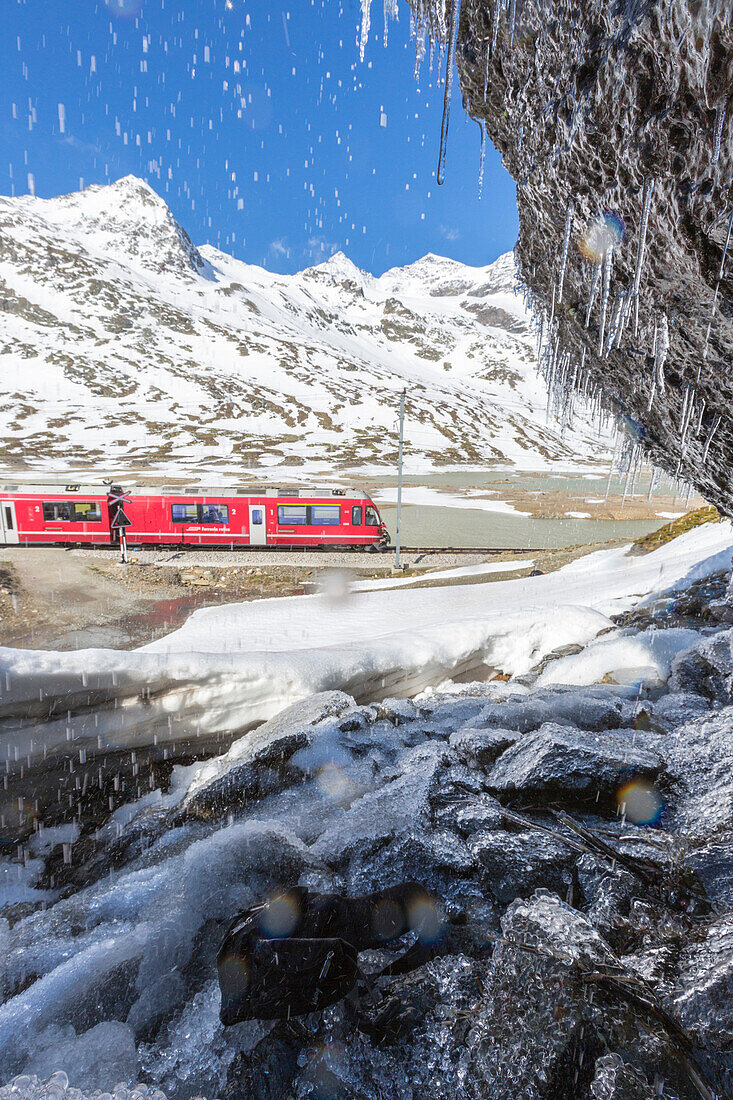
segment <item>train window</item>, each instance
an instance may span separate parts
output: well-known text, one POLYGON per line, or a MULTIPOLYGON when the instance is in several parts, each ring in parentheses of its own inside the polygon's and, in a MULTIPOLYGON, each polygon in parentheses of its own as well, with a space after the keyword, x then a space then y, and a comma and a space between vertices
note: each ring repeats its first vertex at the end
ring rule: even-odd
POLYGON ((366 510, 366 525, 371 526, 379 526, 379 518, 375 509, 367 505, 366 510))
POLYGON ((355 526, 361 526, 363 522, 363 511, 361 506, 353 506, 352 509, 352 524, 355 526))
POLYGON ((314 506, 310 506, 310 525, 339 525, 341 521, 340 508, 338 505, 334 506, 314 506))
POLYGON ((256 526, 264 524, 263 512, 263 508, 252 508, 251 513, 251 523, 256 526))
POLYGON ((42 506, 43 510, 43 517, 45 522, 72 522, 76 523, 87 522, 101 522, 102 518, 100 504, 96 502, 70 501, 44 502, 42 506))
POLYGON ((171 504, 171 518, 173 523, 199 523, 199 512, 198 505, 193 502, 188 504, 171 504))
POLYGON ((305 506, 296 506, 280 505, 278 508, 278 523, 288 525, 305 525, 308 523, 307 510, 305 506))
POLYGON ((229 510, 228 506, 217 504, 205 504, 199 506, 200 522, 204 524, 215 524, 228 525, 229 521, 229 510))
POLYGON ((218 504, 205 504, 187 503, 185 504, 171 504, 171 518, 174 523, 215 525, 213 524, 229 525, 229 506, 218 504))

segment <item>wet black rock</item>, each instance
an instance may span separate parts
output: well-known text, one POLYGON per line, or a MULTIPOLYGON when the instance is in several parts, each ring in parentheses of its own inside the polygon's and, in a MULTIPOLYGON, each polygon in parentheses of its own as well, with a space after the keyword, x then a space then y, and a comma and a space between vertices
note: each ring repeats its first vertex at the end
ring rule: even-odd
POLYGON ((524 735, 517 743, 501 755, 488 774, 488 786, 494 793, 505 797, 516 793, 591 797, 614 794, 622 784, 634 776, 655 780, 663 769, 663 762, 658 753, 644 745, 644 735, 632 730, 621 730, 596 734, 548 722, 535 732, 524 735))

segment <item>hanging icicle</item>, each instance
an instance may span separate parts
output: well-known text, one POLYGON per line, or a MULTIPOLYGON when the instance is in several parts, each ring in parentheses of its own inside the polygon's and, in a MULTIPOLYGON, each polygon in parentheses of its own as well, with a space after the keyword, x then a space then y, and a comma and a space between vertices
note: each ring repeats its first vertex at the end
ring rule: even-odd
POLYGON ((718 413, 713 422, 705 442, 703 452, 701 458, 701 465, 703 465, 706 461, 711 443, 716 432, 722 420, 722 415, 718 413))
POLYGON ((478 195, 479 201, 482 197, 484 173, 485 158, 486 132, 485 124, 482 119, 479 124, 481 134, 480 141, 480 162, 478 184, 478 195))
POLYGON ((588 328, 591 313, 600 280, 602 267, 600 260, 595 267, 593 275, 586 314, 585 321, 585 327, 588 328))
POLYGON ((384 0, 383 8, 384 10, 384 46, 387 47, 388 43, 388 27, 390 21, 399 20, 398 4, 398 0, 384 0))
POLYGON ((362 17, 360 43, 360 60, 364 62, 365 51, 368 40, 370 28, 371 0, 361 0, 361 7, 362 17))
MULTIPOLYGON (((723 276, 726 259, 731 237, 731 233, 733 229, 733 210, 730 217, 726 239, 715 289, 713 302, 710 319, 707 327, 702 359, 705 360, 707 356, 710 335, 715 314, 719 292, 720 284, 723 276)), ((699 381, 702 364, 701 362, 698 367, 698 372, 697 377, 699 381)))
POLYGON ((574 208, 574 203, 570 201, 567 208, 566 218, 563 239, 560 270, 558 280, 558 306, 562 301, 563 291, 566 267, 571 233, 574 208))
POLYGON ((492 28, 492 36, 491 49, 492 57, 495 53, 497 44, 499 26, 500 4, 500 0, 495 0, 494 4, 492 28))
POLYGON ((670 346, 668 323, 666 313, 663 313, 657 330, 655 326, 655 351, 654 356, 655 360, 654 365, 656 386, 662 394, 665 392, 665 387, 664 368, 668 351, 670 346))
POLYGON ((487 39, 486 44, 484 61, 483 86, 483 98, 484 104, 487 100, 487 98, 489 75, 489 69, 491 53, 490 52, 488 40, 487 39))
POLYGON ((642 212, 637 249, 636 266, 633 286, 634 308, 634 336, 636 337, 638 329, 639 292, 643 268, 647 231, 651 200, 655 182, 654 178, 645 180, 642 205, 642 212))
POLYGON ((721 145, 722 135, 726 114, 726 104, 722 102, 716 106, 716 114, 714 131, 712 163, 716 164, 719 160, 721 145))
POLYGON ((608 304, 610 288, 613 248, 609 246, 603 258, 602 281, 601 317, 599 335, 599 355, 603 357, 604 351, 604 344, 608 304))
POLYGON ((437 185, 442 185, 445 178, 445 163, 451 100, 457 31, 461 0, 452 0, 450 10, 450 22, 448 30, 448 46, 446 60, 446 70, 443 111, 441 127, 439 157, 437 173, 437 185))

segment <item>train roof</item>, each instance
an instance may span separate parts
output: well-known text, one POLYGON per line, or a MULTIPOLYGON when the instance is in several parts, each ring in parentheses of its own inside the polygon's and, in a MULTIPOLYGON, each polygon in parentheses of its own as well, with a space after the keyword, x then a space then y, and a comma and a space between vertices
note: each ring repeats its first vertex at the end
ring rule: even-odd
MULTIPOLYGON (((318 497, 351 498, 367 498, 367 493, 355 487, 253 486, 150 486, 127 482, 121 486, 125 493, 134 496, 182 496, 223 497, 246 496, 304 498, 318 497)), ((49 480, 42 482, 0 482, 0 493, 26 493, 30 495, 58 495, 66 493, 105 496, 110 490, 120 488, 115 482, 54 482, 49 480)))
POLYGON ((204 486, 182 487, 160 486, 143 486, 137 485, 129 490, 130 495, 195 496, 245 496, 303 498, 320 497, 334 497, 363 498, 367 495, 362 490, 351 487, 313 487, 299 486, 295 487, 257 486, 204 486))
POLYGON ((30 495, 58 495, 72 492, 87 495, 106 496, 112 487, 110 482, 84 483, 70 482, 35 482, 9 481, 0 483, 0 492, 7 493, 26 493, 30 495))

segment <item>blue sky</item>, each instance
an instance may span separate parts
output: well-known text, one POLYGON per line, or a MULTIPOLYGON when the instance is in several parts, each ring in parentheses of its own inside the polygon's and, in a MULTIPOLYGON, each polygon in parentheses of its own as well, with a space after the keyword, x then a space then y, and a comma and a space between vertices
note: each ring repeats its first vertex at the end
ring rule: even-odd
POLYGON ((432 251, 481 266, 512 247, 517 233, 515 187, 487 142, 482 199, 478 195, 480 131, 463 113, 456 81, 448 145, 446 183, 439 188, 435 181, 443 91, 436 65, 432 74, 426 57, 419 82, 414 80, 415 49, 409 37, 409 7, 402 0, 385 49, 382 0, 372 1, 372 28, 363 63, 359 60, 360 0, 59 0, 3 0, 3 32, 0 48, 0 193, 51 196, 132 173, 145 177, 166 200, 197 245, 207 241, 243 259, 279 271, 294 271, 341 248, 362 268, 378 273, 432 251))

